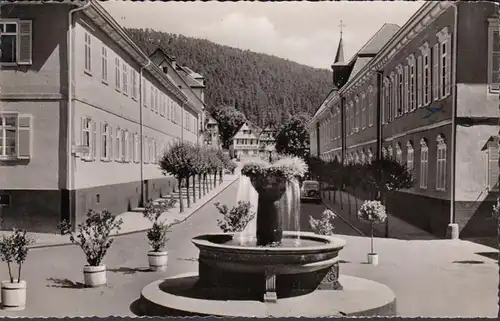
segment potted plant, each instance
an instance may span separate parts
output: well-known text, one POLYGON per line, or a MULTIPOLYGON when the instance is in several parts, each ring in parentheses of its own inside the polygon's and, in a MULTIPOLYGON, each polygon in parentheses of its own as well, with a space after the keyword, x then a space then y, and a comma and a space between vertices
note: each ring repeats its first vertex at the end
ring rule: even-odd
POLYGON ((1 294, 2 306, 4 310, 17 311, 25 310, 26 300, 26 281, 21 279, 21 270, 22 264, 26 261, 28 250, 28 246, 35 242, 27 236, 27 231, 14 229, 12 234, 8 236, 3 236, 0 242, 0 253, 2 261, 7 263, 9 276, 9 280, 2 281, 1 286, 1 294), (11 263, 15 263, 18 264, 18 275, 17 279, 15 279, 12 270, 11 263))
POLYGON ((168 253, 165 249, 168 239, 166 234, 171 226, 181 221, 177 220, 170 224, 168 224, 164 221, 160 220, 161 215, 175 206, 176 201, 173 197, 167 201, 162 201, 157 204, 150 200, 146 205, 143 213, 144 217, 149 219, 153 224, 151 228, 147 232, 147 237, 152 250, 147 253, 150 271, 166 271, 168 259, 168 253))
POLYGON ((331 210, 327 209, 322 212, 320 219, 315 219, 311 216, 309 216, 309 223, 311 228, 316 234, 323 235, 331 236, 334 235, 334 229, 335 229, 332 223, 335 218, 337 217, 331 210))
POLYGON ((251 206, 250 202, 239 201, 230 211, 226 205, 222 205, 218 202, 214 204, 218 210, 223 216, 222 220, 218 219, 217 223, 219 227, 224 233, 237 232, 242 232, 248 224, 248 223, 254 219, 256 214, 250 210, 251 206))
POLYGON ((114 240, 111 236, 119 231, 123 222, 121 218, 118 219, 108 211, 97 212, 93 210, 89 210, 86 215, 85 220, 81 223, 77 225, 76 232, 73 232, 72 225, 65 220, 58 225, 62 235, 68 235, 71 242, 79 246, 84 253, 88 264, 84 266, 83 270, 84 278, 84 285, 87 287, 97 287, 107 285, 106 274, 106 266, 101 263, 114 240))
POLYGON ((374 265, 378 265, 378 254, 374 252, 373 237, 374 225, 384 223, 387 217, 385 206, 379 201, 365 201, 360 208, 357 214, 359 219, 364 221, 370 223, 371 237, 371 251, 368 255, 368 263, 374 265))

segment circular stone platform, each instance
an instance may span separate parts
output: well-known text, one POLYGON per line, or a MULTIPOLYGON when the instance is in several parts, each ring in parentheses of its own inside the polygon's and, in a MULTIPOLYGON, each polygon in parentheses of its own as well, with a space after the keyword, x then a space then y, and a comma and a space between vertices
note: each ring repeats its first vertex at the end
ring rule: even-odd
POLYGON ((359 316, 396 316, 396 297, 392 290, 385 285, 369 280, 350 276, 340 275, 339 280, 344 290, 319 290, 299 296, 278 299, 277 303, 266 303, 248 299, 230 289, 217 289, 193 290, 194 286, 198 280, 198 274, 194 272, 159 280, 149 284, 141 291, 140 307, 141 313, 147 316, 209 316, 232 317, 284 317, 359 316))

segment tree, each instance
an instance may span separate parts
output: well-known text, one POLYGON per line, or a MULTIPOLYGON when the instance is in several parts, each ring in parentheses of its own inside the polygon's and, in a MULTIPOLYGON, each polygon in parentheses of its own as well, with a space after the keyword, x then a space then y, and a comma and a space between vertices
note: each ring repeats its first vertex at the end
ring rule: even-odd
POLYGON ((310 118, 307 114, 300 113, 291 117, 278 131, 276 137, 276 149, 278 153, 284 154, 288 154, 304 158, 307 158, 309 154, 309 148, 310 140, 309 133, 307 128, 310 118))
POLYGON ((217 110, 213 112, 213 117, 217 120, 218 124, 220 139, 224 148, 227 149, 229 148, 230 138, 235 135, 238 129, 246 122, 246 118, 244 114, 235 108, 231 106, 227 106, 217 110))
POLYGON ((184 212, 184 208, 182 198, 182 179, 186 178, 187 182, 187 189, 188 193, 187 198, 188 206, 189 208, 189 188, 188 179, 194 167, 193 148, 186 143, 179 141, 175 141, 164 153, 160 161, 160 167, 164 175, 167 173, 173 175, 177 179, 178 183, 180 212, 184 212))

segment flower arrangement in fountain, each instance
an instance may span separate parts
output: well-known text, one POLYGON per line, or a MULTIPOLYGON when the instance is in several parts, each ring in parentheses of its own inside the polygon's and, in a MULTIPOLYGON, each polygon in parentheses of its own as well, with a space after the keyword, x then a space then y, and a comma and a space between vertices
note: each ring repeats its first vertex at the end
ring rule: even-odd
POLYGON ((309 216, 309 223, 312 230, 317 234, 330 236, 334 234, 334 230, 335 228, 333 224, 332 225, 333 220, 337 217, 331 210, 327 209, 322 212, 320 219, 315 219, 311 216, 309 216))
POLYGON ((270 163, 263 161, 252 161, 244 165, 241 171, 242 174, 251 178, 260 177, 277 176, 289 180, 304 177, 308 170, 308 167, 305 161, 301 158, 294 156, 280 155, 279 159, 276 162, 270 163))
POLYGON ((374 254, 373 238, 374 224, 380 224, 386 221, 387 217, 386 210, 385 206, 379 201, 365 201, 362 205, 358 211, 357 215, 359 219, 371 224, 371 253, 374 254))
POLYGON ((217 222, 220 229, 225 233, 242 232, 248 224, 248 223, 254 219, 256 214, 251 210, 251 203, 249 202, 239 201, 237 205, 230 210, 226 205, 222 205, 218 202, 214 204, 218 210, 223 216, 222 220, 218 219, 217 222))

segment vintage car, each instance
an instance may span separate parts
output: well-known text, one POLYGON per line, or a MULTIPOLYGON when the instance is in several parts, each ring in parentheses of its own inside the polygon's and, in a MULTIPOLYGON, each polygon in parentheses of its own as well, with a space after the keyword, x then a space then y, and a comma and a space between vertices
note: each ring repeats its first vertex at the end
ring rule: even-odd
POLYGON ((315 201, 319 204, 321 202, 321 198, 319 182, 318 181, 310 180, 306 180, 302 183, 301 190, 301 201, 307 201, 305 200, 315 201))

